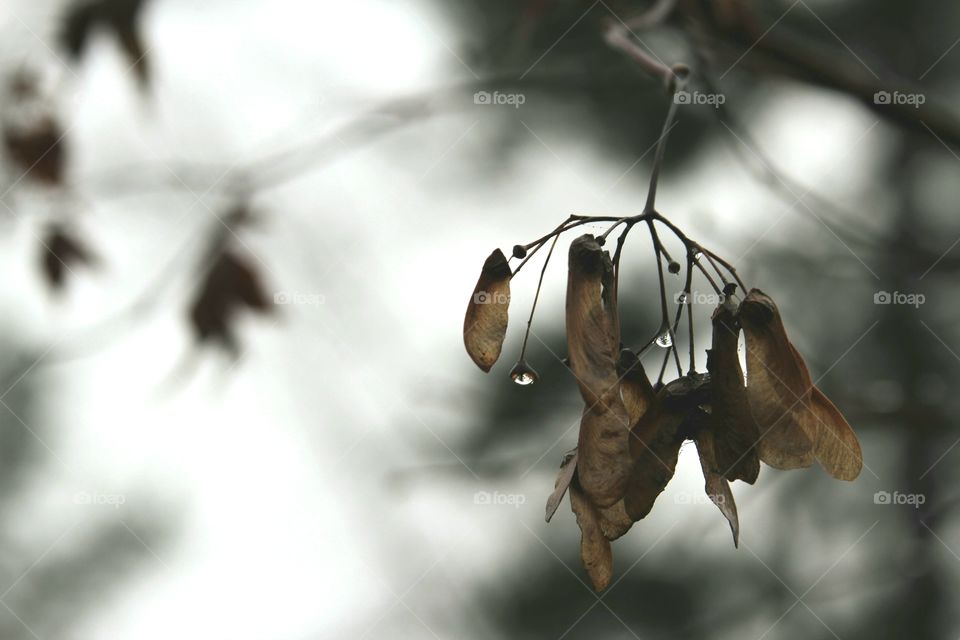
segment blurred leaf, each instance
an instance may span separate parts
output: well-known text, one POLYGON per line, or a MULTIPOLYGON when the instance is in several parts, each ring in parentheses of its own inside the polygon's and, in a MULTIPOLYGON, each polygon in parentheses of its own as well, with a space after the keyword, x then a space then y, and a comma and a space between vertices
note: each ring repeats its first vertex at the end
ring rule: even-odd
POLYGON ((259 274, 247 261, 228 250, 222 250, 208 273, 189 311, 189 321, 200 343, 217 342, 230 351, 236 351, 238 347, 233 325, 236 314, 245 308, 264 314, 272 313, 272 306, 264 290, 259 274))
POLYGON ((13 163, 17 165, 26 177, 50 185, 63 185, 66 161, 65 146, 65 133, 56 119, 46 114, 31 124, 20 126, 6 126, 4 130, 4 148, 7 155, 13 163))
POLYGON ((66 283, 67 272, 72 273, 71 266, 96 266, 99 262, 95 255, 91 253, 85 244, 77 238, 64 226, 57 224, 51 226, 43 240, 41 267, 43 275, 52 289, 56 292, 62 291, 66 283))
POLYGON ((113 34, 126 55, 131 68, 136 74, 141 87, 146 87, 149 82, 149 71, 146 48, 143 42, 138 23, 147 0, 78 0, 71 4, 64 19, 60 36, 61 45, 75 58, 82 58, 86 51, 92 34, 99 28, 104 29, 113 34))

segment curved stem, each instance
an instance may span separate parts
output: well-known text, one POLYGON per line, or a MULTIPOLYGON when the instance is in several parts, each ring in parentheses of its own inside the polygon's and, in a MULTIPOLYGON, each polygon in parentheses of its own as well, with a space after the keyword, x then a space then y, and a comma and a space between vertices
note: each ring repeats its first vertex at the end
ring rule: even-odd
POLYGON ((658 383, 662 381, 666 366, 672 352, 675 357, 679 375, 682 375, 682 369, 677 352, 675 333, 669 321, 666 296, 666 289, 663 271, 663 247, 652 220, 648 218, 647 222, 654 249, 656 259, 660 298, 661 312, 661 326, 657 334, 661 336, 665 333, 669 336, 670 341, 658 379, 658 383))
POLYGON ((557 234, 554 238, 543 265, 531 309, 522 345, 520 356, 521 362, 524 358, 535 311, 541 290, 545 272, 552 256, 553 251, 559 237, 557 234))
POLYGON ((644 212, 652 212, 654 209, 658 184, 668 136, 673 127, 678 105, 674 98, 677 91, 685 84, 686 73, 686 67, 679 67, 672 70, 673 80, 670 84, 670 104, 657 145, 655 154, 644 212))
POLYGON ((566 221, 549 233, 525 245, 521 245, 525 249, 532 249, 527 255, 513 271, 512 277, 516 275, 520 270, 551 238, 558 237, 567 231, 574 228, 588 223, 607 222, 617 222, 625 219, 623 218, 608 216, 593 216, 571 215, 566 221))
POLYGON ((709 252, 704 252, 704 254, 707 258, 708 261, 714 269, 719 277, 725 288, 728 283, 728 281, 723 272, 713 258, 709 252))

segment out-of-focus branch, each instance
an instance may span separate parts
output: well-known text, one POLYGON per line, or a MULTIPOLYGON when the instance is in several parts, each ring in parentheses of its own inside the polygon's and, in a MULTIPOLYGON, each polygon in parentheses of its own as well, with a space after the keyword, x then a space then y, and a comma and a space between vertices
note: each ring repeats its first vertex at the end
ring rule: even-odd
MULTIPOLYGON (((134 195, 185 191, 253 194, 259 191, 277 187, 319 168, 343 155, 401 129, 441 113, 451 113, 474 106, 471 93, 483 90, 523 89, 548 91, 560 87, 582 87, 585 92, 609 88, 616 79, 598 78, 590 74, 572 75, 568 72, 524 76, 523 70, 509 69, 483 77, 434 88, 414 94, 385 100, 368 108, 327 134, 290 145, 285 149, 251 158, 241 163, 201 162, 141 163, 116 167, 104 172, 77 177, 75 184, 85 185, 84 191, 95 191, 98 197, 119 198, 134 195)), ((661 77, 672 76, 669 68, 663 66, 656 68, 661 77)), ((303 139, 303 134, 298 128, 289 137, 303 139)))
POLYGON ((668 85, 673 81, 675 74, 671 68, 642 49, 639 45, 631 32, 621 23, 612 23, 608 26, 605 36, 605 40, 610 46, 623 52, 641 67, 645 71, 653 77, 668 85))
POLYGON ((858 59, 854 60, 820 41, 788 32, 782 27, 762 22, 752 11, 745 0, 681 0, 677 12, 685 32, 692 36, 698 47, 711 53, 714 63, 720 66, 721 79, 735 68, 769 75, 780 75, 841 92, 857 99, 874 112, 902 128, 928 135, 932 132, 948 144, 960 146, 960 116, 930 99, 921 104, 900 104, 877 99, 877 94, 898 92, 908 94, 919 93, 919 89, 899 80, 880 76, 858 59))

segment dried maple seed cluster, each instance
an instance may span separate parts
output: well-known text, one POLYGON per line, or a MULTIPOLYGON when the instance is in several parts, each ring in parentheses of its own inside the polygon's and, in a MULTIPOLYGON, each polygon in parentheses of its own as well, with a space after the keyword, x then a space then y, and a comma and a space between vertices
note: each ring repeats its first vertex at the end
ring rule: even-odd
MULTIPOLYGON (((656 211, 622 219, 574 216, 552 233, 528 245, 518 245, 512 255, 524 261, 513 271, 503 253, 496 249, 486 261, 466 311, 463 336, 467 352, 479 367, 488 372, 500 355, 507 327, 511 279, 528 259, 552 238, 551 251, 561 233, 586 222, 608 221, 625 226, 613 256, 603 248, 605 236, 581 235, 570 244, 566 302, 567 365, 575 378, 584 404, 577 447, 564 456, 553 492, 547 502, 545 518, 549 521, 567 492, 582 534, 581 559, 596 590, 604 590, 612 578, 612 542, 647 515, 673 475, 682 443, 694 441, 705 479, 705 492, 728 520, 736 546, 739 534, 737 509, 729 484, 736 480, 755 483, 762 462, 779 469, 807 468, 816 460, 837 479, 854 480, 862 468, 862 456, 855 433, 834 405, 813 384, 804 361, 787 337, 778 308, 768 295, 754 288, 741 299, 728 275, 740 282, 731 266, 690 239, 656 211), (619 256, 630 227, 646 221, 654 245, 660 278, 660 296, 663 324, 639 352, 655 344, 667 350, 658 380, 652 384, 635 351, 622 347, 618 309, 619 256), (712 313, 712 344, 707 353, 707 372, 696 372, 693 342, 693 309, 690 300, 692 273, 699 268, 723 300, 712 313), (669 322, 663 276, 663 250, 654 223, 666 225, 687 247, 686 280, 674 322, 669 322), (685 374, 680 370, 676 336, 683 311, 687 310, 691 365, 685 374), (671 353, 678 363, 678 377, 664 384, 663 377, 671 353), (742 333, 746 347, 747 384, 739 360, 738 345, 742 333), (716 285, 703 261, 712 265, 723 286, 716 285)), ((531 384, 537 376, 522 354, 510 377, 520 384, 531 384)))
MULTIPOLYGON (((549 243, 518 360, 510 375, 518 384, 532 384, 538 377, 524 357, 544 274, 560 235, 581 225, 611 223, 602 236, 582 235, 570 243, 566 300, 567 365, 575 378, 584 403, 577 448, 564 455, 554 489, 545 506, 549 521, 567 492, 581 532, 581 558, 596 591, 606 589, 614 572, 611 543, 647 514, 674 474, 681 445, 688 440, 696 444, 708 495, 729 522, 736 546, 739 538, 738 514, 729 483, 738 480, 754 484, 762 462, 779 469, 804 468, 817 461, 837 479, 854 480, 862 468, 862 454, 855 434, 838 409, 814 386, 804 361, 787 336, 774 300, 759 290, 748 290, 731 264, 693 240, 655 208, 659 173, 679 101, 670 100, 653 164, 644 212, 626 217, 572 215, 553 231, 530 243, 513 247, 512 257, 521 261, 513 270, 499 248, 487 258, 469 304, 464 323, 464 341, 469 356, 487 373, 499 358, 507 328, 511 280, 534 255, 549 243), (660 327, 637 351, 622 347, 618 302, 620 260, 629 232, 638 226, 645 227, 652 243, 659 286, 660 327), (692 294, 693 273, 699 273, 722 301, 712 313, 712 344, 707 353, 707 372, 697 372, 692 294), (655 384, 650 382, 638 356, 654 345, 666 350, 655 384), (677 311, 671 321, 664 270, 674 275, 684 272, 684 286, 675 298, 677 311), (661 227, 674 235, 686 249, 685 266, 672 258, 658 235, 661 227), (676 338, 685 310, 689 361, 687 372, 683 373, 676 338), (741 332, 746 346, 746 384, 738 353, 741 332), (613 254, 604 249, 608 236, 620 228, 613 254), (672 355, 678 377, 663 382, 672 355)), ((689 70, 683 64, 662 70, 671 97, 685 85, 689 70)))

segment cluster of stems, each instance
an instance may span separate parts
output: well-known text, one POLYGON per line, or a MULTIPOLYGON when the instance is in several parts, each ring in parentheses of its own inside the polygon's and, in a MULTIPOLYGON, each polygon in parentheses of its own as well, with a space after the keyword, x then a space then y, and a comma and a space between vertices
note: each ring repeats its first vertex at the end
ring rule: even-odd
POLYGON ((520 363, 525 362, 525 354, 533 318, 546 270, 559 237, 566 232, 586 224, 610 224, 597 239, 602 246, 613 231, 620 229, 612 259, 614 280, 614 291, 618 291, 621 256, 629 233, 638 225, 645 227, 650 235, 657 267, 661 321, 656 333, 635 351, 638 355, 655 343, 667 347, 657 380, 661 384, 672 355, 679 375, 683 375, 676 337, 686 307, 689 351, 688 373, 696 371, 692 305, 692 287, 694 270, 699 271, 720 299, 733 293, 738 285, 746 293, 746 287, 733 266, 714 252, 688 237, 683 231, 655 208, 657 187, 669 132, 674 124, 678 105, 673 95, 685 85, 688 70, 682 65, 675 65, 671 70, 672 76, 667 82, 670 98, 669 107, 655 153, 646 203, 641 213, 624 217, 601 215, 572 215, 552 231, 528 243, 514 246, 512 259, 520 259, 519 263, 513 270, 514 277, 545 245, 550 244, 547 256, 542 267, 521 350, 520 363), (671 321, 664 273, 664 261, 669 272, 677 275, 682 267, 669 253, 660 237, 658 226, 664 227, 681 242, 685 250, 685 279, 674 316, 671 321))

